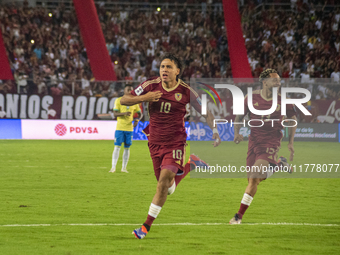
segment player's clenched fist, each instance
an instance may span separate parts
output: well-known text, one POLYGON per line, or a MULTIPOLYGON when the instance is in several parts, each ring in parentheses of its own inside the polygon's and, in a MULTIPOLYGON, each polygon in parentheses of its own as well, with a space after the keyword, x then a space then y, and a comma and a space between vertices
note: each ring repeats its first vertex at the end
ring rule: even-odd
POLYGON ((157 102, 161 97, 163 93, 159 92, 161 91, 157 91, 153 92, 151 91, 145 94, 145 101, 152 102, 157 102))
POLYGON ((237 134, 235 134, 234 138, 234 142, 237 144, 242 141, 243 141, 243 135, 237 134))
POLYGON ((221 138, 220 138, 218 133, 214 133, 213 136, 213 140, 215 140, 213 144, 215 148, 216 147, 221 143, 221 138))

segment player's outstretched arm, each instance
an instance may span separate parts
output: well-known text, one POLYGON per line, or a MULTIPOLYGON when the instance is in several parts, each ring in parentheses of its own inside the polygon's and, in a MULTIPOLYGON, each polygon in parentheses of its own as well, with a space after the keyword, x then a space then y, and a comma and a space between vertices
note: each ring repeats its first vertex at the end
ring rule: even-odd
POLYGON ((151 92, 151 91, 143 95, 137 96, 131 95, 124 95, 121 99, 120 103, 122 104, 120 105, 125 105, 130 106, 144 102, 157 102, 162 95, 163 94, 159 91, 151 92))
POLYGON ((205 115, 204 117, 206 118, 207 123, 212 130, 213 132, 213 139, 215 140, 213 144, 215 148, 216 147, 221 143, 221 140, 218 133, 217 128, 218 127, 214 126, 214 117, 212 113, 211 113, 208 109, 206 117, 205 115))
POLYGON ((133 127, 135 128, 140 120, 142 119, 143 115, 140 110, 138 113, 137 111, 138 117, 136 118, 134 118, 134 123, 133 127))
MULTIPOLYGON (((298 122, 290 121, 289 125, 292 127, 288 127, 288 131, 289 139, 288 148, 290 152, 290 161, 293 161, 294 155, 294 148, 293 144, 294 142, 294 138, 297 126, 293 126, 293 125, 298 122)), ((293 119, 296 121, 297 121, 296 115, 290 118, 293 119)))
MULTIPOLYGON (((243 142, 243 135, 239 134, 240 128, 243 126, 240 124, 234 124, 234 142, 237 144, 241 142, 242 140, 243 142)), ((244 115, 237 115, 235 118, 234 122, 237 123, 239 123, 243 121, 244 115)))
POLYGON ((131 114, 131 112, 123 112, 121 113, 117 111, 114 111, 114 117, 117 118, 119 116, 130 116, 131 114))

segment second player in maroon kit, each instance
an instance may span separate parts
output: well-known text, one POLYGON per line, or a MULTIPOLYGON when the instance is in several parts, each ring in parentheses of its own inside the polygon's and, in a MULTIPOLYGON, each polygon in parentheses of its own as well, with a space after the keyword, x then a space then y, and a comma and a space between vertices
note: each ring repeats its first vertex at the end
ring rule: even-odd
MULTIPOLYGON (((148 144, 150 153, 157 182, 157 190, 150 206, 147 218, 143 225, 139 228, 134 230, 133 233, 138 239, 144 238, 149 231, 152 224, 160 212, 162 207, 167 199, 167 195, 171 195, 179 183, 190 171, 190 163, 196 165, 208 166, 192 154, 189 162, 185 164, 185 159, 186 133, 184 123, 184 117, 186 113, 186 104, 190 103, 196 110, 200 111, 200 99, 195 91, 188 85, 179 79, 179 75, 182 69, 181 61, 174 54, 166 54, 163 58, 160 67, 160 77, 155 77, 144 82, 128 95, 124 95, 121 100, 121 104, 126 105, 131 105, 143 102, 149 102, 149 110, 150 122, 148 127, 144 130, 148 137, 149 142, 148 144)), ((208 110, 206 118, 207 123, 213 131, 214 147, 218 146, 221 141, 216 128, 213 125, 214 116, 208 110)))
MULTIPOLYGON (((251 112, 248 107, 248 95, 246 96, 244 101, 245 111, 245 115, 249 114, 249 119, 252 120, 251 125, 256 127, 251 127, 251 133, 249 137, 247 160, 247 166, 253 166, 258 158, 268 161, 272 165, 277 165, 277 153, 280 148, 283 135, 282 131, 283 127, 281 123, 284 118, 281 114, 281 97, 279 93, 276 109, 274 112, 269 115, 257 115, 251 112), (255 121, 260 120, 262 121, 255 121)), ((266 99, 263 90, 253 90, 252 99, 255 110, 267 110, 271 108, 273 101, 266 99)), ((286 117, 289 119, 294 117, 296 114, 295 108, 291 105, 287 105, 287 113, 286 117)))
MULTIPOLYGON (((250 205, 257 191, 258 184, 272 175, 275 171, 268 171, 270 166, 274 167, 276 166, 290 168, 285 158, 281 157, 277 160, 277 153, 280 148, 283 135, 281 131, 283 128, 281 122, 285 116, 281 116, 281 96, 279 95, 275 111, 269 115, 265 115, 259 116, 253 113, 249 110, 247 101, 248 94, 244 100, 245 108, 245 115, 238 115, 235 119, 235 123, 241 122, 248 113, 252 125, 249 139, 247 157, 247 167, 249 167, 247 172, 248 184, 242 199, 239 210, 229 222, 231 224, 240 224, 244 214, 250 205)), ((272 89, 281 87, 281 80, 275 69, 267 69, 260 74, 260 81, 264 87, 260 90, 253 91, 252 97, 253 105, 256 110, 266 110, 271 109, 273 101, 272 89)), ((287 105, 287 109, 286 116, 292 120, 288 122, 289 138, 288 148, 290 152, 290 161, 293 161, 294 149, 293 145, 296 126, 291 124, 296 124, 295 108, 291 105, 287 105)), ((234 129, 234 142, 237 144, 243 140, 243 136, 239 134, 241 124, 235 124, 234 129)))

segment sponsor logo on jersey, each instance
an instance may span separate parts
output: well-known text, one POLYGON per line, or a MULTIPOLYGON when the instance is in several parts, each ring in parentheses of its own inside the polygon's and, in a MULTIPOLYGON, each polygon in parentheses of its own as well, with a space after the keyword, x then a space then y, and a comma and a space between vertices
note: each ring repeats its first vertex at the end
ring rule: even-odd
POLYGON ((182 98, 182 94, 180 93, 176 93, 175 95, 175 99, 178 101, 180 101, 182 98))
POLYGON ((136 88, 135 91, 136 95, 138 96, 142 94, 143 90, 144 89, 140 86, 136 88))

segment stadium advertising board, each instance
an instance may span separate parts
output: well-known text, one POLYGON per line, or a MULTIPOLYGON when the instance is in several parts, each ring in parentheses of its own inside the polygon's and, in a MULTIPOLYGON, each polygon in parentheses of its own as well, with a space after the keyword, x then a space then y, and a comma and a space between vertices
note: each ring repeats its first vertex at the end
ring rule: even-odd
MULTIPOLYGON (((300 123, 297 128, 296 131, 294 138, 295 141, 313 141, 334 142, 338 142, 339 133, 338 132, 338 124, 328 124, 322 123, 324 124, 312 123, 300 123)), ((288 142, 288 132, 286 129, 284 140, 288 142)))
MULTIPOLYGON (((92 120, 96 119, 96 114, 107 113, 114 107, 114 102, 116 98, 96 97, 74 96, 54 96, 46 95, 46 96, 19 94, 0 94, 0 103, 1 111, 0 118, 15 119, 52 119, 87 120, 92 120)), ((308 116, 303 116, 302 122, 310 122, 313 120, 322 123, 340 123, 340 100, 311 100, 310 103, 306 108, 312 115, 308 116)), ((215 104, 207 99, 204 93, 202 99, 203 106, 207 105, 217 119, 234 120, 235 116, 233 113, 234 105, 233 99, 230 92, 221 96, 221 104, 215 104)), ((198 113, 192 111, 192 116, 197 117, 198 113)))
POLYGON ((87 121, 65 120, 22 120, 22 139, 54 139, 89 140, 113 140, 117 122, 115 121, 87 121))
POLYGON ((22 138, 21 121, 20 119, 0 119, 0 139, 20 139, 22 138))
MULTIPOLYGON (((294 137, 294 141, 310 141, 333 142, 337 142, 339 138, 339 133, 338 126, 339 124, 331 124, 309 123, 299 123, 297 127, 296 132, 294 137)), ((241 127, 240 134, 244 136, 245 140, 248 140, 250 133, 250 127, 241 127)), ((288 128, 282 129, 283 137, 282 141, 288 141, 288 128)))
MULTIPOLYGON (((47 123, 46 120, 30 120, 2 119, 0 122, 0 139, 22 139, 22 133, 26 134, 24 139, 55 139, 63 139, 62 137, 68 132, 73 138, 63 138, 66 139, 96 139, 88 135, 99 133, 98 127, 109 126, 110 136, 104 139, 110 140, 115 138, 113 137, 116 125, 116 121, 86 121, 87 125, 84 125, 85 121, 72 121, 73 124, 67 127, 64 123, 68 123, 70 121, 62 121, 52 120, 48 121, 50 124, 43 124, 43 126, 48 126, 48 130, 43 132, 45 137, 48 132, 50 134, 46 136, 51 138, 42 138, 37 130, 31 134, 27 134, 36 128, 43 123, 47 123), (55 134, 50 132, 52 124, 55 134), (59 134, 59 138, 55 137, 57 131, 59 134), (63 124, 66 128, 66 132, 64 131, 63 124), (79 123, 82 125, 75 125, 75 123, 79 123), (57 127, 57 122, 61 125, 57 127), (22 126, 21 122, 25 123, 22 126)), ((327 141, 331 142, 340 141, 340 124, 300 123, 297 128, 295 138, 296 141, 327 141)), ((187 134, 187 140, 198 141, 212 141, 212 131, 209 126, 205 123, 200 122, 196 123, 185 122, 185 126, 187 134)), ((222 141, 233 141, 234 137, 234 130, 228 122, 227 124, 218 126, 218 131, 222 141)), ((133 140, 147 140, 147 136, 143 133, 143 129, 149 124, 148 120, 144 122, 140 121, 133 132, 133 140)), ((241 127, 240 132, 243 136, 245 140, 248 140, 250 129, 249 127, 241 127)), ((288 134, 284 128, 283 131, 283 141, 287 141, 288 134)), ((96 135, 96 137, 101 137, 101 135, 96 135)))
POLYGON ((317 121, 323 123, 339 123, 340 121, 340 100, 313 100, 311 103, 310 110, 311 108, 312 113, 316 118, 317 121))
POLYGON ((48 95, 44 96, 20 94, 0 94, 0 106, 3 112, 4 117, 8 119, 50 119, 85 120, 91 120, 95 119, 97 114, 108 113, 108 111, 113 109, 115 98, 99 97, 71 96, 67 95, 61 96, 52 96, 48 95))
MULTIPOLYGON (((149 125, 149 121, 139 121, 136 127, 134 128, 133 133, 133 140, 147 140, 147 137, 143 131, 144 127, 145 128, 149 125)), ((189 122, 185 122, 185 127, 187 135, 187 140, 190 140, 190 124, 189 122)))
MULTIPOLYGON (((200 122, 194 123, 196 122, 190 122, 190 128, 191 129, 187 130, 187 133, 190 138, 189 140, 194 141, 211 141, 213 136, 213 133, 210 127, 205 123, 200 122)), ((220 137, 222 141, 233 141, 234 137, 234 130, 230 123, 226 123, 222 125, 218 125, 217 127, 220 137)))

